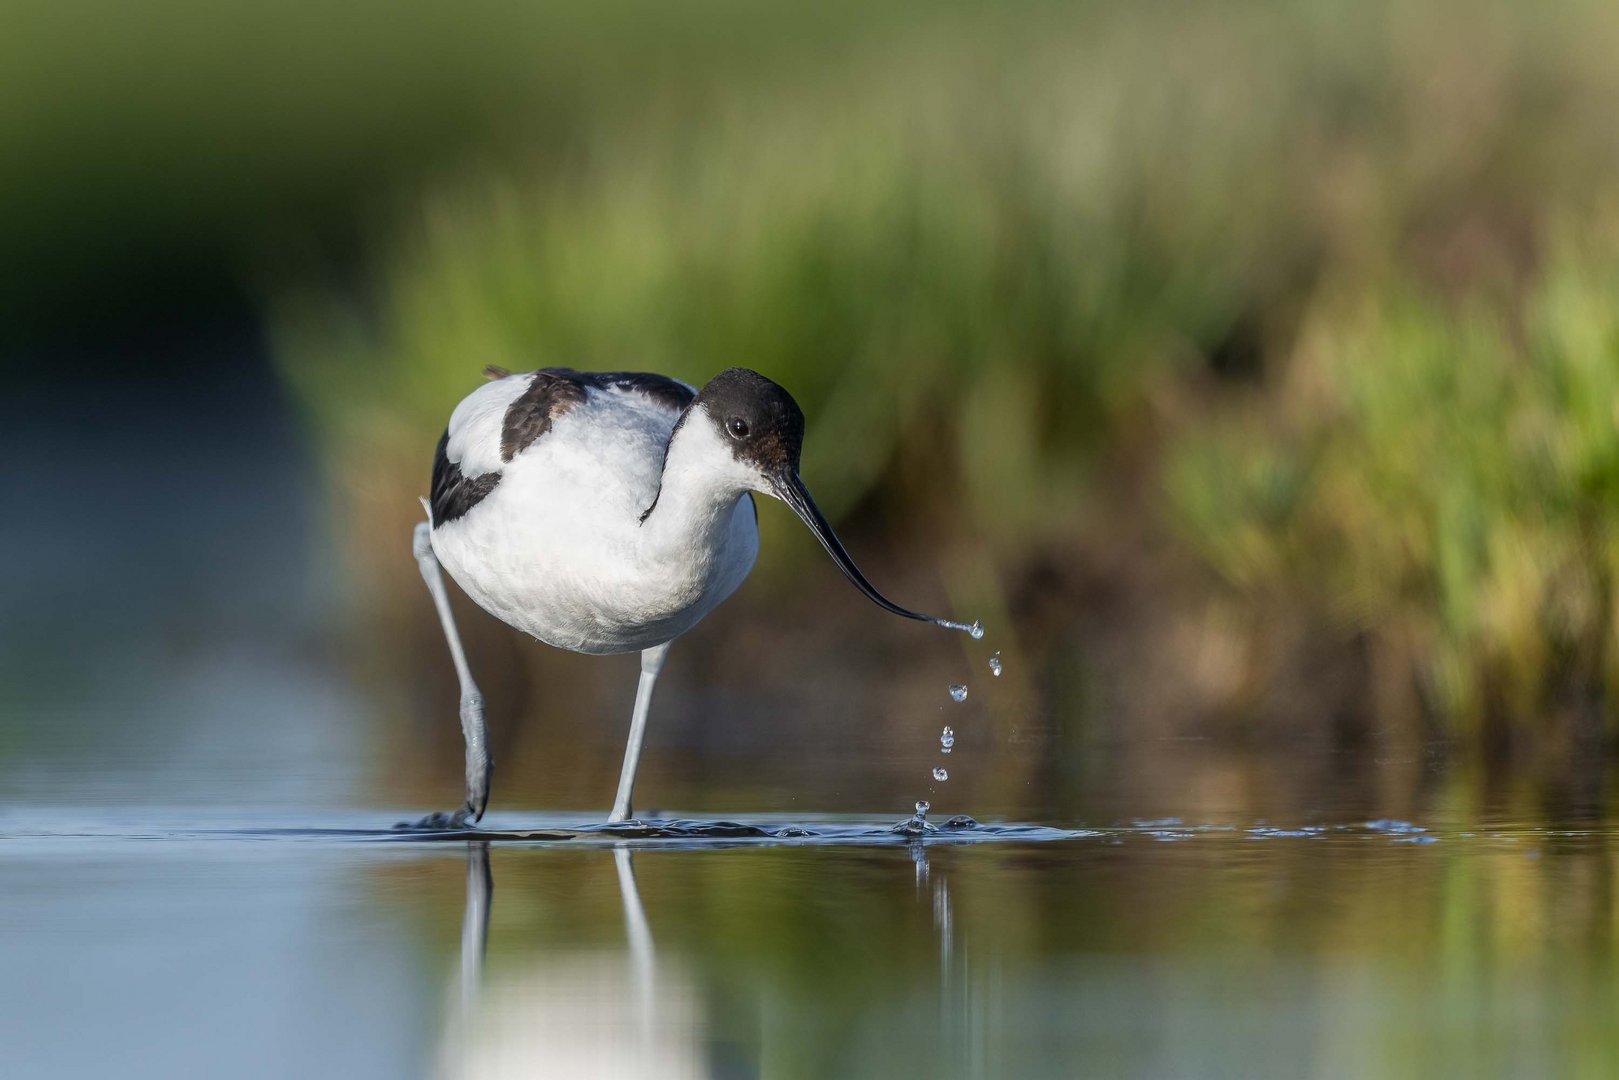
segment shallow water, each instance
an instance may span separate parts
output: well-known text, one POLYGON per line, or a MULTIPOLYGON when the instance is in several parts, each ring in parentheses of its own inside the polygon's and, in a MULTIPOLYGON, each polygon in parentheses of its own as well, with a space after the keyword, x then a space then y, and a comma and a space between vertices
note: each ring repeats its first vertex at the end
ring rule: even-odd
POLYGON ((472 838, 399 832, 381 811, 317 814, 52 808, 0 814, 0 870, 7 897, 0 929, 0 1044, 15 1075, 654 1075, 659 1076, 1516 1075, 1595 1070, 1617 1053, 1613 826, 1374 820, 1243 823, 1154 819, 1028 827, 992 822, 906 837, 887 819, 756 815, 730 825, 675 816, 618 828, 576 815, 494 813, 472 838))

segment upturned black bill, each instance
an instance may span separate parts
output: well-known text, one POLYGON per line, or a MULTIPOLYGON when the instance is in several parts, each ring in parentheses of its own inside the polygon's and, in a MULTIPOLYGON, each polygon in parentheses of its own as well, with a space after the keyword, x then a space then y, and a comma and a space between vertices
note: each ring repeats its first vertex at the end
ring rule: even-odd
POLYGON ((847 578, 866 596, 881 607, 897 615, 916 620, 938 623, 937 619, 902 607, 887 599, 866 579, 842 544, 796 473, 788 473, 777 478, 774 485, 777 496, 797 514, 828 552, 847 578))

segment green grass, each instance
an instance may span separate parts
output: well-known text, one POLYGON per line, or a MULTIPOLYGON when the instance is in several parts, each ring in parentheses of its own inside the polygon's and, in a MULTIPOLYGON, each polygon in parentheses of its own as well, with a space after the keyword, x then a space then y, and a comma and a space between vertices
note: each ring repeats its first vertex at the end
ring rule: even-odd
POLYGON ((585 64, 535 92, 548 110, 577 101, 568 134, 500 162, 469 165, 410 201, 373 241, 363 290, 304 290, 278 297, 278 355, 362 527, 399 529, 423 483, 424 447, 483 365, 652 368, 699 381, 731 363, 757 367, 792 389, 810 417, 806 476, 835 518, 881 496, 896 520, 923 521, 942 545, 994 565, 990 589, 1042 558, 1084 562, 1099 536, 1157 533, 1216 573, 1209 592, 1306 619, 1345 639, 1370 631, 1419 684, 1424 722, 1467 733, 1491 707, 1535 720, 1550 697, 1605 688, 1611 668, 1613 529, 1613 236, 1585 228, 1616 176, 1619 146, 1605 103, 1619 97, 1619 18, 1600 4, 1315 4, 943 8, 923 22, 805 36, 756 22, 735 55, 769 52, 770 63, 743 64, 695 35, 670 42, 652 81, 585 64))
POLYGON ((1559 234, 1527 295, 1513 305, 1437 297, 1418 282, 1393 282, 1377 296, 1324 304, 1311 316, 1282 384, 1257 407, 1221 419, 1182 438, 1166 475, 1183 534, 1237 591, 1264 604, 1303 604, 1351 632, 1370 632, 1393 644, 1429 708, 1452 730, 1474 734, 1494 720, 1531 734, 1571 693, 1603 696, 1619 670, 1614 631, 1619 536, 1619 260, 1610 219, 1605 229, 1584 220, 1559 234))

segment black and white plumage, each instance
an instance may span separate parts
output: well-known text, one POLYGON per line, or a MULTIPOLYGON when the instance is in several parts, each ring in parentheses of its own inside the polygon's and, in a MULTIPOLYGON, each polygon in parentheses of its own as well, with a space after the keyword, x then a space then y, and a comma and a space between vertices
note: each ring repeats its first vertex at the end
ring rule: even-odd
POLYGON ((433 593, 461 682, 461 717, 467 745, 468 800, 455 814, 432 816, 423 826, 457 826, 480 817, 487 801, 489 776, 482 701, 466 663, 438 569, 442 566, 482 609, 548 644, 587 654, 642 652, 642 674, 612 821, 625 820, 654 682, 669 644, 735 591, 753 565, 759 547, 754 492, 782 499, 804 520, 851 581, 879 605, 899 615, 961 628, 894 605, 866 581, 817 508, 797 474, 805 424, 801 410, 784 389, 753 371, 734 367, 714 377, 700 390, 662 375, 630 372, 594 373, 555 368, 514 375, 490 368, 491 381, 469 394, 454 410, 435 456, 427 521, 417 527, 415 551, 424 579, 433 593))

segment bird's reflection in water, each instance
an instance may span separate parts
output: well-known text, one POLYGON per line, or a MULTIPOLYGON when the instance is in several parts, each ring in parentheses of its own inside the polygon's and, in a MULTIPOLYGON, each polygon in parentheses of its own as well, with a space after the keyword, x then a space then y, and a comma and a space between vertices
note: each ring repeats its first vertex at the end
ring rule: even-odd
POLYGON ((707 1076, 703 1050, 704 1025, 696 986, 660 963, 635 878, 631 851, 622 845, 613 850, 626 936, 624 952, 537 952, 523 954, 517 972, 497 962, 498 975, 486 977, 485 963, 494 888, 487 843, 469 843, 460 963, 460 993, 442 1045, 440 1075, 474 1077, 572 1076, 677 1078, 707 1076))
POLYGON ((493 891, 493 882, 487 841, 473 841, 468 844, 466 875, 466 893, 460 950, 461 972, 460 1001, 464 1013, 468 1013, 475 1007, 477 994, 482 984, 484 959, 487 952, 489 914, 493 891))
MULTIPOLYGON (((441 1075, 470 1077, 543 1076, 637 1077, 696 1077, 710 1075, 704 996, 676 957, 659 954, 637 881, 632 848, 620 845, 611 851, 624 925, 624 948, 607 951, 535 946, 512 955, 496 954, 492 973, 485 965, 494 888, 488 843, 469 843, 457 997, 441 1049, 441 1075)), ((917 904, 928 906, 937 943, 938 1038, 950 1044, 944 1059, 963 1065, 968 1073, 984 1074, 983 1017, 976 1012, 967 951, 958 940, 947 860, 930 859, 928 846, 918 841, 910 846, 917 904)))
POLYGON ((653 940, 636 884, 631 854, 627 846, 619 845, 614 851, 630 957, 634 975, 635 1012, 639 1019, 639 1036, 644 1044, 651 1044, 655 1028, 655 977, 653 940))

